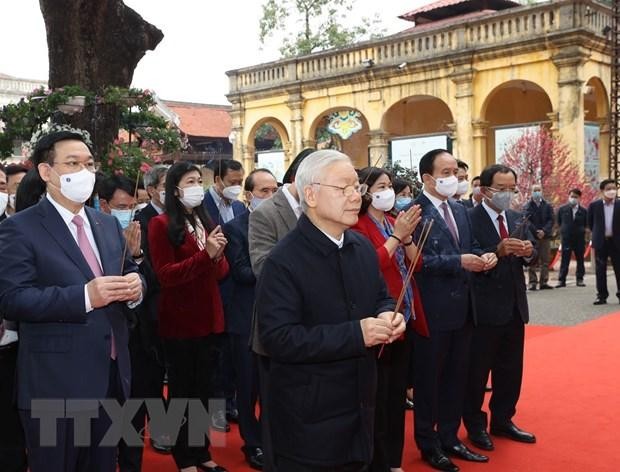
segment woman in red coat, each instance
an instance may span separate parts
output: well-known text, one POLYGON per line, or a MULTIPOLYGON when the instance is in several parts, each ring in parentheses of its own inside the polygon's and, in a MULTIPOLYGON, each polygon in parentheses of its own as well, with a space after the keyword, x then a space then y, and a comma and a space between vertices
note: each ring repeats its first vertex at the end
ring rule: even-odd
MULTIPOLYGON (((206 410, 211 392, 210 388, 212 348, 212 335, 223 332, 224 326, 223 309, 217 282, 228 273, 228 263, 223 255, 226 240, 219 226, 214 228, 202 205, 204 194, 200 170, 194 165, 184 162, 177 162, 168 171, 165 190, 165 213, 154 218, 149 223, 148 234, 150 255, 153 267, 161 286, 158 315, 160 331, 168 364, 169 398, 200 399, 206 410)), ((185 472, 209 471, 216 472, 227 472, 212 460, 207 437, 203 446, 189 445, 187 415, 173 448, 173 456, 178 468, 185 472)))
MULTIPOLYGON (((409 322, 407 332, 404 339, 385 347, 378 361, 378 382, 376 403, 374 456, 370 471, 375 472, 402 471, 401 465, 404 442, 405 402, 411 350, 411 330, 415 329, 422 334, 428 335, 420 298, 413 280, 407 288, 400 311, 409 322)), ((369 188, 363 199, 358 222, 353 228, 366 236, 376 249, 381 270, 391 295, 395 299, 399 299, 411 260, 415 259, 417 251, 412 235, 421 218, 421 211, 417 205, 401 212, 394 218, 387 213, 394 207, 395 193, 392 187, 392 176, 386 170, 374 167, 369 167, 358 171, 360 183, 366 183, 369 188)), ((417 262, 416 271, 422 267, 421 257, 417 262)))

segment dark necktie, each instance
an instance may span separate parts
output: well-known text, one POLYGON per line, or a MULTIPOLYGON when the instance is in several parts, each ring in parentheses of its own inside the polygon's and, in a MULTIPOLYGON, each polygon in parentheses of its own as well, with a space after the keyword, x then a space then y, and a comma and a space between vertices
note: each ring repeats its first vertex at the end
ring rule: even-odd
POLYGON ((509 236, 506 226, 504 222, 504 217, 500 213, 497 218, 498 221, 500 238, 502 240, 508 238, 509 236))
POLYGON ((457 231, 448 210, 448 206, 446 202, 443 202, 440 206, 442 209, 443 213, 443 217, 447 225, 449 230, 453 237, 454 241, 458 244, 459 240, 457 231))

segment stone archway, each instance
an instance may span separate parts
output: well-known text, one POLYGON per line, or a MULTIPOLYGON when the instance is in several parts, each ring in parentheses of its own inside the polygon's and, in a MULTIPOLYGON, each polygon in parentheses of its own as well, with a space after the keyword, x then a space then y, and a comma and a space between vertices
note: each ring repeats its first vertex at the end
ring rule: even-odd
POLYGON ((314 120, 310 129, 311 140, 306 143, 318 149, 332 148, 337 149, 348 155, 356 168, 368 166, 369 147, 370 141, 368 120, 359 110, 351 107, 335 107, 321 112, 314 120))
POLYGON ((291 159, 290 152, 291 145, 288 132, 285 126, 279 119, 272 117, 260 118, 252 127, 248 135, 247 141, 243 147, 244 165, 246 172, 256 167, 257 164, 262 167, 266 167, 276 174, 276 178, 281 178, 291 159), (269 153, 271 153, 271 159, 266 159, 265 163, 261 163, 261 157, 265 157, 269 153))
MULTIPOLYGON (((551 100, 545 90, 536 83, 526 80, 512 80, 497 86, 487 97, 482 108, 482 122, 474 124, 474 128, 485 128, 486 145, 476 146, 481 152, 486 151, 486 162, 482 162, 483 167, 495 162, 499 156, 496 156, 496 133, 506 134, 506 130, 513 128, 525 127, 542 123, 550 123, 553 130, 558 118, 554 116, 551 100)), ((483 136, 474 134, 475 139, 483 136)))

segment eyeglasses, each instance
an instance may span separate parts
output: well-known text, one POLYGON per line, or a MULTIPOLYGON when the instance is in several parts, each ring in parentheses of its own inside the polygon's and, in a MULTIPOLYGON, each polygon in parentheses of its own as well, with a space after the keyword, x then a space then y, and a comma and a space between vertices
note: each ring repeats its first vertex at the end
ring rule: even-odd
POLYGON ((496 189, 491 187, 487 187, 492 193, 505 192, 511 192, 515 195, 519 194, 519 190, 515 188, 513 189, 496 189))
POLYGON ((70 161, 66 162, 53 162, 53 164, 61 165, 67 167, 65 168, 71 169, 75 171, 81 170, 83 168, 93 173, 97 172, 96 171, 96 164, 93 162, 82 163, 77 161, 70 161))
POLYGON ((328 187, 338 189, 342 191, 344 197, 351 197, 354 193, 358 193, 363 197, 367 192, 368 188, 368 184, 361 184, 351 185, 343 187, 315 182, 313 182, 312 185, 316 185, 328 187))

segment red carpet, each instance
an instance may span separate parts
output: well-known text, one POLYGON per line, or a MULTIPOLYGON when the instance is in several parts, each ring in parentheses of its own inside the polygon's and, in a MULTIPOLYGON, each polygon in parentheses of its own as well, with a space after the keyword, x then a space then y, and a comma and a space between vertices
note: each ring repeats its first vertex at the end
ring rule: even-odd
MULTIPOLYGON (((620 421, 620 343, 618 339, 620 332, 620 312, 573 327, 527 326, 526 331, 526 347, 524 384, 515 423, 536 434, 539 443, 533 445, 521 444, 495 437, 496 450, 490 453, 490 462, 486 464, 473 464, 455 460, 462 471, 541 472, 561 471, 566 472, 594 471, 599 472, 617 470, 620 457, 620 446, 612 423, 620 421)), ((237 428, 233 424, 233 430, 224 436, 225 447, 212 449, 215 460, 232 472, 248 472, 253 470, 246 466, 240 449, 241 445, 237 428)), ((405 471, 432 470, 421 461, 413 442, 411 413, 407 413, 407 439, 403 467, 405 471)), ((147 447, 143 470, 150 472, 172 472, 176 470, 171 457, 159 455, 147 447)))

